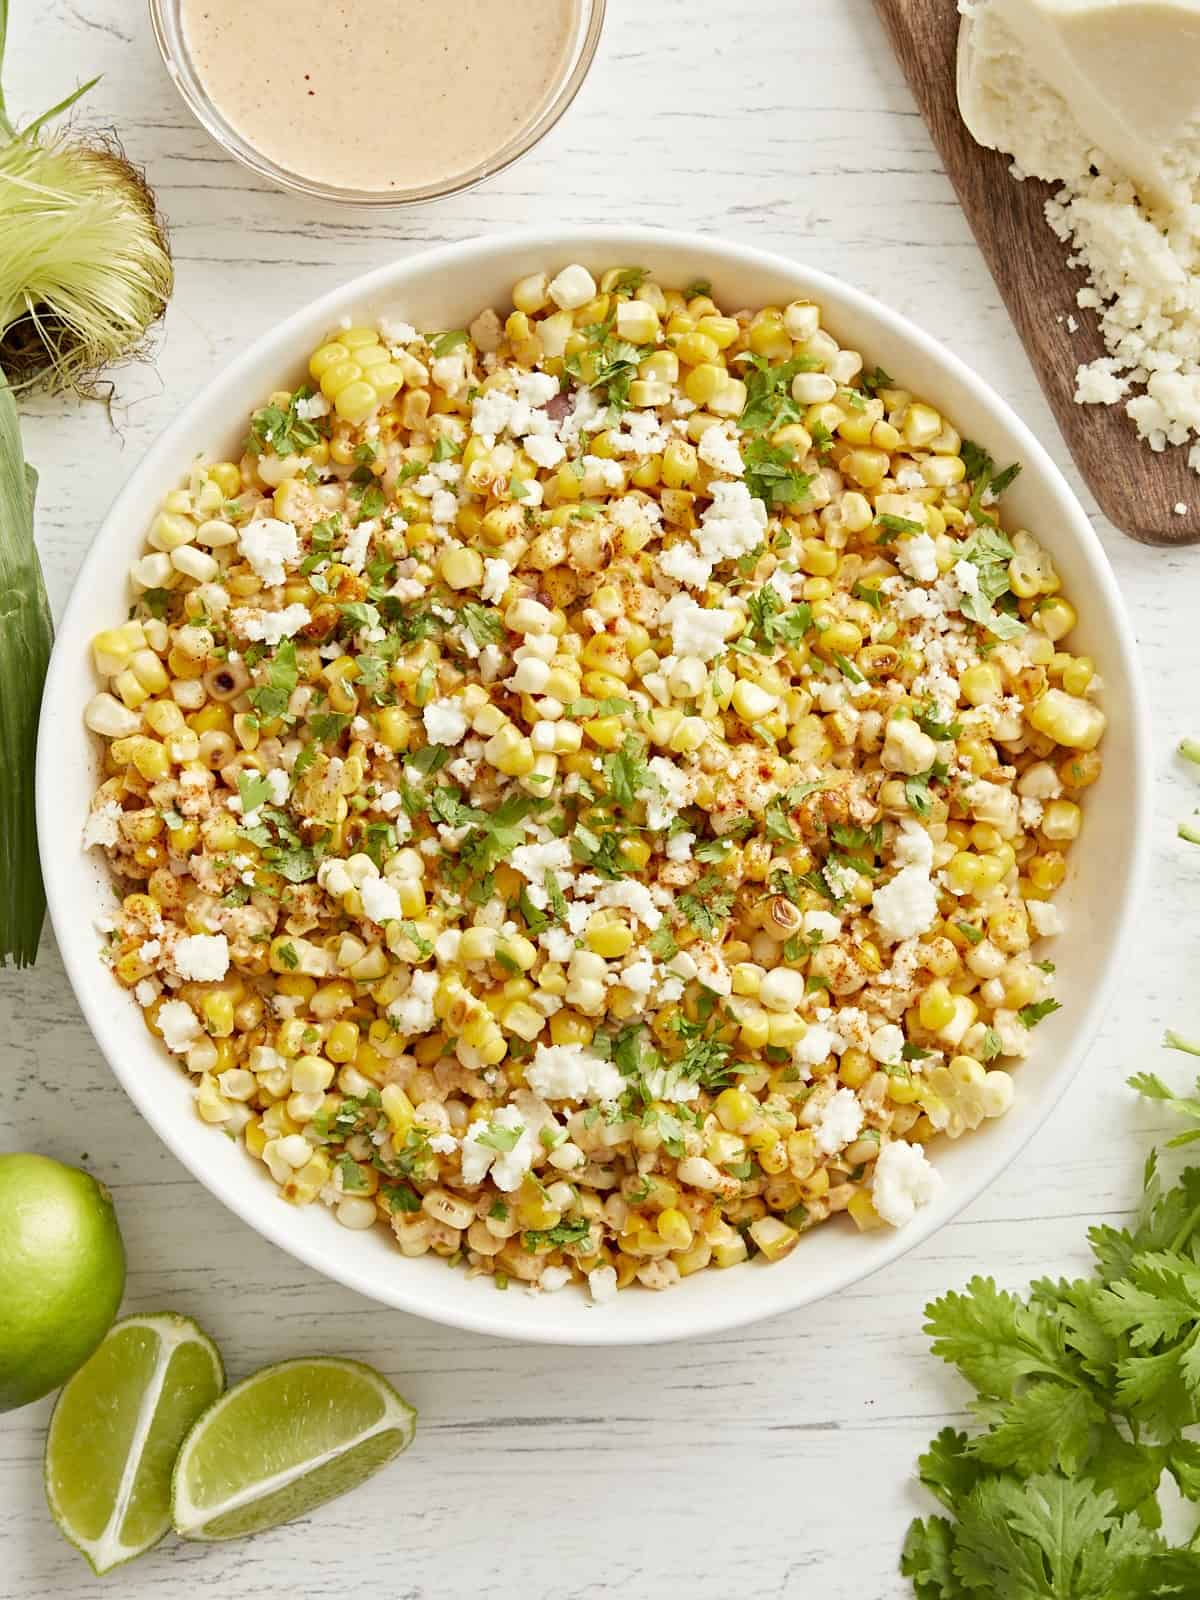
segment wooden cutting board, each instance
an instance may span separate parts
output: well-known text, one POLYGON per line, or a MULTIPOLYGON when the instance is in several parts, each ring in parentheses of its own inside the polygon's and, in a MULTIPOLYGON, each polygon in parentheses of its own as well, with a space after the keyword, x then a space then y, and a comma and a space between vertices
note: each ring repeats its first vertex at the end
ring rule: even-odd
POLYGON ((1078 405, 1073 400, 1076 366, 1106 354, 1094 311, 1080 309, 1075 298, 1086 277, 1067 266, 1067 249, 1051 232, 1042 211, 1051 186, 1036 180, 1013 181, 1008 157, 976 145, 959 114, 956 94, 957 0, 874 0, 970 224, 1075 461, 1105 515, 1127 535, 1149 544, 1176 545, 1200 541, 1200 477, 1188 467, 1186 447, 1152 453, 1120 406, 1078 405), (1069 332, 1068 316, 1077 324, 1077 332, 1069 332))

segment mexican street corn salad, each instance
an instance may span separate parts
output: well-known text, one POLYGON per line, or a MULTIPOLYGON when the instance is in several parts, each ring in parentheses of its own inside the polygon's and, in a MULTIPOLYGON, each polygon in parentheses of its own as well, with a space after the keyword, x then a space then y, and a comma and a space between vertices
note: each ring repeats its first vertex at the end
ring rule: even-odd
POLYGON ((706 282, 668 288, 634 267, 593 274, 578 263, 518 281, 507 316, 485 308, 467 328, 422 333, 396 317, 330 331, 300 388, 279 390, 252 416, 241 460, 201 461, 165 501, 131 570, 132 612, 93 639, 99 691, 85 721, 104 740, 103 773, 84 839, 106 851, 121 895, 104 956, 193 1084, 198 1117, 243 1142, 293 1205, 326 1204, 346 1228, 389 1227, 400 1249, 548 1291, 579 1280, 599 1302, 632 1283, 660 1290, 705 1267, 786 1256, 810 1227, 844 1211, 860 1229, 905 1225, 941 1182, 926 1150, 1007 1111, 1034 1026, 1053 1009, 1053 969, 1032 947, 1061 928, 1055 904, 1106 724, 1092 661, 1065 648, 1077 616, 1034 532, 1003 528, 997 502, 1012 478, 935 409, 830 336, 815 304, 723 309, 706 282))

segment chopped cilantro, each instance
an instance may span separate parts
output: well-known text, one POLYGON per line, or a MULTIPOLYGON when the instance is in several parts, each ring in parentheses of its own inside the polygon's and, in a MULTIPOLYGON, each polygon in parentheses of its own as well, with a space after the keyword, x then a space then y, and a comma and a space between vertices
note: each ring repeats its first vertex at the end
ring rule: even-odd
POLYGON ((752 495, 764 501, 768 508, 793 505, 806 499, 813 477, 797 469, 793 456, 787 448, 771 445, 767 439, 760 437, 752 440, 744 449, 745 480, 752 495))
POLYGON ((285 715, 290 697, 299 682, 295 644, 290 639, 282 642, 270 662, 266 683, 248 691, 248 698, 263 721, 272 721, 285 715))
POLYGON ((1020 1021, 1026 1029, 1031 1029, 1047 1017, 1061 1008, 1061 1003, 1053 999, 1046 999, 1038 1003, 1030 1004, 1020 1008, 1017 1013, 1020 1021))
POLYGON ((715 874, 707 874, 696 882, 692 890, 680 896, 677 903, 680 910, 694 929, 706 938, 711 938, 729 915, 735 896, 733 890, 719 888, 721 881, 715 874))
POLYGON ((290 971, 297 969, 299 957, 294 945, 289 942, 276 947, 274 954, 284 967, 290 971))
POLYGON ((653 783, 649 768, 643 759, 646 745, 633 734, 627 736, 620 750, 603 757, 603 770, 608 793, 614 803, 628 809, 636 803, 639 792, 653 783))
POLYGON ((484 1132, 473 1136, 473 1142, 487 1147, 501 1153, 509 1153, 515 1148, 524 1130, 522 1126, 509 1127, 492 1120, 484 1132))
POLYGON ((435 358, 440 358, 469 343, 469 335, 465 330, 456 329, 440 333, 432 338, 429 342, 431 351, 435 358))
POLYGON ((467 629, 477 646, 482 648, 489 644, 498 643, 503 636, 504 630, 502 619, 495 610, 480 604, 472 602, 465 605, 459 610, 458 617, 459 623, 467 629))
POLYGON ((525 1250, 530 1252, 580 1243, 590 1235, 590 1223, 584 1218, 580 1217, 559 1223, 550 1228, 542 1230, 525 1230, 522 1235, 522 1245, 525 1250))
POLYGON ((240 771, 237 776, 239 796, 241 801, 243 815, 257 811, 260 805, 270 797, 270 785, 265 777, 248 771, 240 771))
POLYGON ((617 295, 626 296, 632 296, 643 284, 649 276, 648 270, 640 267, 634 267, 621 270, 613 281, 610 292, 617 295))
POLYGON ((316 739, 323 744, 332 742, 340 738, 352 721, 352 716, 347 713, 317 713, 309 717, 309 724, 316 739))
POLYGON ((880 531, 877 536, 877 544, 888 544, 901 534, 920 534, 926 531, 923 524, 913 520, 887 513, 878 513, 874 525, 880 531))
POLYGON ((311 391, 303 387, 292 395, 286 407, 268 405, 255 412, 251 419, 251 435, 247 446, 258 455, 268 448, 281 457, 292 455, 317 444, 321 436, 313 422, 298 416, 298 404, 311 396, 311 391))

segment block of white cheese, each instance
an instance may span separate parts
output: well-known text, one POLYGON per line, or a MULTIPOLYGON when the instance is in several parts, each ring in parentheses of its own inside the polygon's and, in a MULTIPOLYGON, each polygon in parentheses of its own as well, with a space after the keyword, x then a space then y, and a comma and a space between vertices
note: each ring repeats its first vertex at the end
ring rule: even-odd
POLYGON ((958 91, 963 118, 979 143, 1011 153, 1024 173, 1054 181, 1084 176, 1091 164, 1103 167, 1111 178, 1128 177, 1156 207, 1187 205, 1200 168, 1200 0, 958 0, 964 19, 960 33, 958 91))

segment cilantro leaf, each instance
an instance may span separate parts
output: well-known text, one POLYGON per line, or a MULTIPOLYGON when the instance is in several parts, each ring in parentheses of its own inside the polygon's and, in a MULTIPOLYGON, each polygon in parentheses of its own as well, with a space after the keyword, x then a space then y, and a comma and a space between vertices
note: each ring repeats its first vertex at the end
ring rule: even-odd
POLYGON ((649 768, 643 758, 646 745, 632 733, 626 737, 620 750, 603 757, 602 767, 609 796, 614 803, 626 809, 636 804, 639 792, 654 783, 649 768))
POLYGON ((298 683, 298 667, 294 642, 289 639, 281 643, 270 661, 265 684, 257 685, 248 691, 248 698, 262 721, 271 721, 285 716, 290 698, 298 683))
POLYGON ((807 498, 813 476, 797 469, 794 458, 788 449, 770 444, 765 437, 754 438, 744 449, 745 480, 752 496, 761 499, 768 508, 800 504, 807 498))
POLYGON ((299 417, 298 408, 301 402, 311 397, 312 390, 301 388, 290 397, 286 408, 274 405, 265 406, 252 415, 249 448, 258 455, 269 449, 281 458, 298 453, 317 444, 321 436, 313 421, 299 417))
POLYGON ((1018 1012, 1018 1016, 1024 1028, 1031 1029, 1047 1017, 1061 1008, 1061 1002, 1049 998, 1040 1002, 1021 1007, 1018 1012))
POLYGON ((590 1235, 590 1224, 586 1218, 581 1217, 558 1223, 549 1229, 527 1230, 522 1234, 522 1244, 524 1249, 530 1252, 580 1243, 590 1235))
POLYGON ((469 343, 469 335, 465 330, 456 329, 443 332, 433 337, 429 342, 431 350, 435 358, 440 358, 469 343))
POLYGON ((264 776, 241 770, 237 776, 239 796, 241 801, 243 815, 257 811, 260 805, 270 797, 271 789, 270 785, 264 776))
POLYGON ((696 882, 692 890, 678 897, 677 906, 687 920, 704 938, 711 938, 729 915, 735 898, 734 891, 720 888, 721 880, 714 874, 707 874, 696 882))

